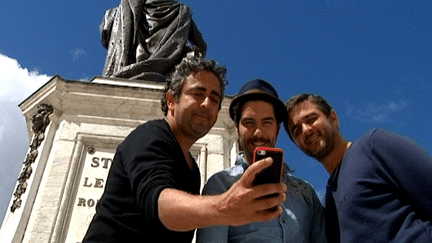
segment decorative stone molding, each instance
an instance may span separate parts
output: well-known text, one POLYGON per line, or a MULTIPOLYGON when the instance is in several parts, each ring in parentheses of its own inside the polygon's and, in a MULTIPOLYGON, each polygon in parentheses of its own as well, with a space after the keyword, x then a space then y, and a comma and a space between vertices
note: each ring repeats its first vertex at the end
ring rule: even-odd
MULTIPOLYGON (((96 203, 103 191, 103 184, 108 174, 109 165, 113 158, 117 147, 132 130, 147 121, 163 117, 160 104, 164 85, 158 83, 142 81, 136 82, 129 80, 106 78, 96 78, 90 82, 67 80, 57 75, 19 105, 26 120, 29 137, 31 141, 20 172, 19 178, 10 201, 10 205, 0 230, 0 242, 10 242, 37 243, 54 242, 75 243, 81 241, 94 214, 96 203)), ((235 127, 228 114, 228 110, 232 97, 225 96, 216 124, 209 133, 194 144, 191 151, 200 167, 202 178, 202 185, 212 174, 232 165, 237 152, 235 127)))
POLYGON ((27 188, 27 182, 31 175, 33 171, 32 164, 35 162, 38 155, 38 149, 42 142, 45 138, 45 130, 50 122, 49 116, 53 113, 53 106, 45 104, 42 104, 37 107, 37 114, 33 115, 32 122, 33 124, 32 129, 34 133, 33 138, 30 144, 30 150, 26 156, 24 162, 23 161, 24 166, 18 178, 18 184, 16 189, 13 194, 14 198, 11 208, 10 208, 12 213, 21 206, 22 202, 21 197, 25 192, 27 188))

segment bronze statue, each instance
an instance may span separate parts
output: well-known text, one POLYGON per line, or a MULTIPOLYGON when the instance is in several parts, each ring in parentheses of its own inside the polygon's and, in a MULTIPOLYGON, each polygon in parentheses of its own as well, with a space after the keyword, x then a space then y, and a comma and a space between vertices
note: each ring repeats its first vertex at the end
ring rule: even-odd
POLYGON ((100 28, 102 45, 108 50, 105 64, 102 76, 109 77, 114 77, 157 81, 164 82, 166 77, 172 70, 176 64, 180 63, 181 59, 187 55, 192 55, 205 57, 206 51, 206 44, 200 32, 192 19, 192 11, 184 4, 169 0, 121 0, 120 5, 116 8, 107 10, 100 28))

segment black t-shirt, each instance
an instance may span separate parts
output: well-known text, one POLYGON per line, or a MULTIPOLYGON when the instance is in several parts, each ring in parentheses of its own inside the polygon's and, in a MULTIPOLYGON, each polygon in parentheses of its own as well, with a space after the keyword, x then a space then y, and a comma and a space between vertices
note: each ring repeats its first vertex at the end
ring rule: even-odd
POLYGON ((166 188, 174 188, 195 194, 199 194, 200 182, 200 173, 195 161, 193 170, 188 166, 179 144, 166 121, 162 119, 158 119, 146 123, 137 127, 117 149, 107 180, 104 193, 98 203, 95 214, 89 227, 83 242, 191 242, 195 231, 183 232, 174 232, 165 228, 158 218, 158 198, 161 191, 166 188))

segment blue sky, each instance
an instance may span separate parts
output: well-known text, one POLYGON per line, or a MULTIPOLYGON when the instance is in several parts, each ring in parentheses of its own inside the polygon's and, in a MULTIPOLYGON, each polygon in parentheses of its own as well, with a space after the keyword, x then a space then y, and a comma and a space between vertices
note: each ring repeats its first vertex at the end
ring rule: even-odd
MULTIPOLYGON (((252 0, 218 1, 189 0, 183 2, 191 7, 194 13, 193 17, 208 46, 207 57, 227 66, 229 81, 226 94, 234 95, 245 82, 255 78, 262 78, 273 84, 284 101, 293 95, 304 92, 321 94, 332 104, 339 116, 342 132, 347 140, 356 140, 366 131, 376 127, 381 127, 410 137, 428 151, 432 151, 432 95, 432 0, 411 1, 405 0, 384 1, 380 0, 347 1, 337 0, 274 0, 267 3, 252 0)), ((0 112, 0 185, 0 220, 4 216, 29 143, 25 122, 17 105, 56 74, 64 78, 74 80, 89 80, 102 73, 106 52, 100 43, 99 27, 105 10, 118 6, 119 0, 66 1, 9 1, 3 2, 0 12, 0 73, 0 112)), ((291 142, 282 129, 277 145, 285 150, 286 162, 295 170, 295 174, 311 182, 322 197, 328 175, 320 164, 302 154, 291 142)))

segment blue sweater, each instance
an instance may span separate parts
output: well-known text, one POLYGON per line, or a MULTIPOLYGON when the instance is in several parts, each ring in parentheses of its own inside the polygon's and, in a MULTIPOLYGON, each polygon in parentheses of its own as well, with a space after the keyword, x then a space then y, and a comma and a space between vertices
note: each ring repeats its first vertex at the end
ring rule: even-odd
POLYGON ((325 203, 326 225, 329 242, 345 242, 349 243, 362 242, 404 242, 408 243, 417 242, 432 242, 432 158, 414 142, 402 136, 379 129, 375 129, 367 133, 349 149, 342 160, 340 169, 335 171, 328 181, 325 203))

